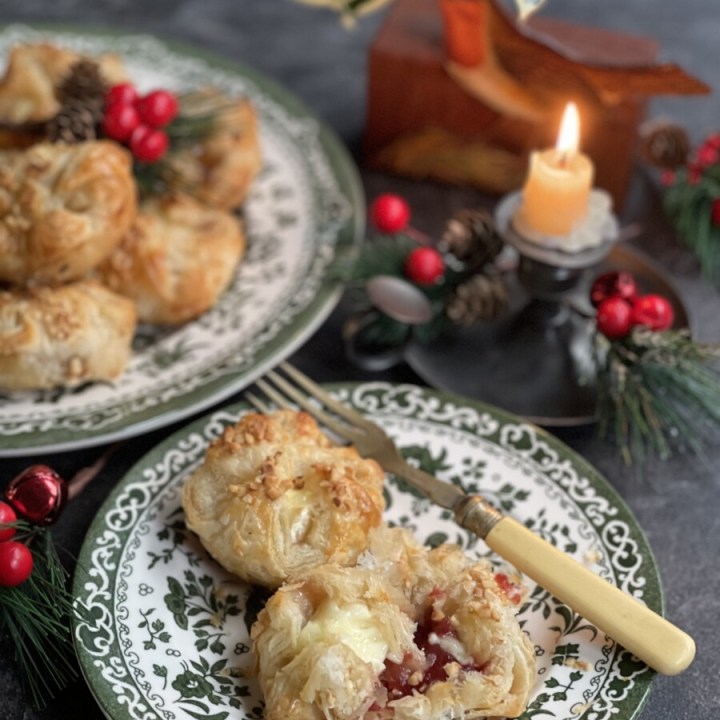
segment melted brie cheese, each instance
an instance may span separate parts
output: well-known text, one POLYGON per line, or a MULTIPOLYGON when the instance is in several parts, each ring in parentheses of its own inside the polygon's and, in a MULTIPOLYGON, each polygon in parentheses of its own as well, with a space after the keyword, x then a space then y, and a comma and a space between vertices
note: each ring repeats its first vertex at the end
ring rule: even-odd
POLYGON ((467 651, 458 638, 450 636, 443 636, 441 637, 434 633, 429 633, 428 638, 429 642, 438 646, 448 654, 455 658, 461 665, 471 665, 475 662, 473 657, 467 651))
POLYGON ((331 601, 326 601, 316 612, 301 632, 298 641, 301 649, 314 642, 341 642, 351 649, 362 660, 371 664, 378 674, 382 671, 388 650, 388 646, 376 624, 374 623, 372 614, 365 604, 355 603, 342 607, 331 601))

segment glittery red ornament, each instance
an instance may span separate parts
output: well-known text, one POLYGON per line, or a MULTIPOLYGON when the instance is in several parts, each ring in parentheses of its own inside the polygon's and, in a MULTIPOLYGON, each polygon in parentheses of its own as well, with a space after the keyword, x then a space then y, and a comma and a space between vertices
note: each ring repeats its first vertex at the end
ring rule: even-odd
POLYGON ((409 222, 411 214, 408 203, 401 196, 391 193, 387 193, 379 196, 374 200, 370 208, 370 216, 372 221, 376 228, 382 232, 389 233, 395 233, 400 232, 406 228, 409 222))
POLYGON ((413 249, 408 255, 405 263, 404 270, 406 277, 413 282, 423 285, 428 285, 436 283, 444 274, 445 266, 442 256, 438 251, 431 247, 424 246, 413 249))
POLYGON ((632 320, 633 324, 646 326, 655 331, 663 331, 669 329, 672 325, 674 321, 674 311, 672 305, 665 297, 655 294, 649 294, 637 298, 634 302, 632 308, 632 320))
MULTIPOLYGON (((0 525, 4 525, 6 526, 16 522, 17 518, 16 513, 10 505, 4 502, 0 501, 0 525)), ((16 531, 14 527, 2 527, 0 530, 0 543, 8 540, 14 536, 16 531)))
POLYGON ((632 308, 629 302, 618 296, 606 298, 598 306, 596 321, 598 331, 610 339, 619 339, 626 336, 629 333, 632 326, 632 308))
POLYGON ((597 277, 592 284, 590 292, 590 300, 594 307, 599 307, 600 303, 611 297, 620 297, 630 302, 637 296, 637 288, 635 280, 632 274, 626 271, 616 271, 602 274, 597 277))
POLYGON ((15 541, 7 541, 0 544, 0 586, 5 587, 14 587, 19 585, 26 581, 32 572, 33 564, 32 552, 22 543, 15 541))
POLYGON ((34 465, 29 467, 11 481, 6 492, 6 500, 20 516, 37 525, 50 525, 57 519, 65 504, 67 497, 67 484, 56 472, 46 465, 34 465))

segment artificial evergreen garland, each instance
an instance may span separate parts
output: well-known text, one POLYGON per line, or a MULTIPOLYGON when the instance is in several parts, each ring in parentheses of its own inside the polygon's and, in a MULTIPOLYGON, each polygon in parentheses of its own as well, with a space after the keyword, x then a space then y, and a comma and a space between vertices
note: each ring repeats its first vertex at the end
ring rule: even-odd
POLYGON ((67 498, 67 485, 52 469, 42 465, 35 465, 28 468, 10 483, 0 504, 0 637, 10 643, 22 683, 33 706, 40 710, 77 675, 70 629, 72 598, 67 585, 68 577, 58 558, 49 527, 61 513, 67 498))
POLYGON ((711 134, 692 152, 687 134, 681 127, 666 123, 655 123, 644 134, 644 157, 651 165, 659 169, 664 190, 663 198, 665 211, 673 224, 681 241, 697 256, 703 273, 715 285, 720 286, 720 133, 711 134))

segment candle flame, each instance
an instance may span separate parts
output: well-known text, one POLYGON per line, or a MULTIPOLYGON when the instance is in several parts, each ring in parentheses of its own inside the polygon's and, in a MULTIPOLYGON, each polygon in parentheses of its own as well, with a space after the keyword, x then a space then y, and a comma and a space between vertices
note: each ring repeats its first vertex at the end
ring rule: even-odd
POLYGON ((570 102, 566 107, 563 115, 556 145, 557 151, 563 156, 567 158, 577 153, 579 148, 580 121, 577 107, 575 103, 570 102))

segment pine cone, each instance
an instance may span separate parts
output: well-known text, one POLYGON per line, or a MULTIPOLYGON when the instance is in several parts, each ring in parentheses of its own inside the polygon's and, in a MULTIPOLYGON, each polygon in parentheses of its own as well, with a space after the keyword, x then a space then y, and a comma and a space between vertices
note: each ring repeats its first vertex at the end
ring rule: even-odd
POLYGON ((66 105, 52 118, 46 123, 46 137, 51 142, 60 142, 75 143, 95 139, 99 136, 97 132, 98 120, 96 113, 82 101, 73 101, 66 105))
POLYGON ((664 170, 674 170, 687 164, 691 146, 688 134, 683 128, 668 122, 653 122, 645 125, 641 131, 641 153, 645 160, 652 165, 664 170))
POLYGON ((441 241, 441 248, 455 256, 459 260, 465 264, 467 270, 478 270, 491 261, 499 254, 503 247, 503 240, 498 232, 492 217, 486 210, 475 210, 467 209, 456 212, 447 222, 441 241))
POLYGON ((75 62, 71 67, 68 73, 56 89, 56 97, 62 106, 68 105, 73 102, 83 102, 102 112, 104 103, 104 98, 108 90, 108 86, 102 75, 98 64, 88 59, 82 59, 75 62))
POLYGON ((507 306, 507 291, 501 276, 495 275, 476 274, 457 286, 454 293, 446 307, 446 313, 448 317, 454 324, 462 326, 469 326, 479 321, 495 319, 507 306))

